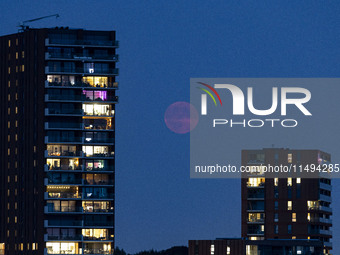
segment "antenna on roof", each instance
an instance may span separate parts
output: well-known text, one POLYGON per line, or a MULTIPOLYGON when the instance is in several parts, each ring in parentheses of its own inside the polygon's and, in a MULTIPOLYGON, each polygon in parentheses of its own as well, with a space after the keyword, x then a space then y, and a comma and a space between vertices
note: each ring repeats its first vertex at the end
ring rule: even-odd
POLYGON ((50 15, 37 18, 29 20, 23 21, 16 27, 20 27, 19 32, 23 32, 25 30, 29 28, 30 27, 25 24, 28 23, 29 23, 43 19, 52 17, 56 17, 57 18, 61 16, 58 14, 52 14, 54 15, 50 15))

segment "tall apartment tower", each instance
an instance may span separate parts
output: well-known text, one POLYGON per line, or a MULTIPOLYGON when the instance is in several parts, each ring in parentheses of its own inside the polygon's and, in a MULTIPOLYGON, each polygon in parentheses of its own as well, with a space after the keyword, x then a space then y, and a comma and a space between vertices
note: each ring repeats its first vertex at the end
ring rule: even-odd
MULTIPOLYGON (((332 224, 331 192, 332 188, 330 178, 323 177, 317 178, 303 178, 295 177, 279 178, 265 178, 261 172, 249 173, 241 180, 242 206, 242 237, 252 240, 281 239, 317 239, 322 241, 324 246, 324 254, 328 254, 332 248, 332 244, 330 240, 332 236, 331 228, 332 224)), ((294 165, 316 165, 330 163, 330 154, 317 150, 297 150, 269 148, 271 149, 253 150, 242 150, 242 166, 281 165, 285 166, 294 165)))
POLYGON ((18 33, 0 37, 0 114, 1 124, 0 133, 0 181, 1 185, 0 200, 0 251, 5 254, 112 254, 114 247, 114 191, 115 149, 114 145, 115 131, 115 105, 118 101, 116 94, 117 85, 116 78, 118 74, 116 49, 118 45, 114 31, 89 31, 81 29, 56 28, 50 29, 26 29, 18 33))

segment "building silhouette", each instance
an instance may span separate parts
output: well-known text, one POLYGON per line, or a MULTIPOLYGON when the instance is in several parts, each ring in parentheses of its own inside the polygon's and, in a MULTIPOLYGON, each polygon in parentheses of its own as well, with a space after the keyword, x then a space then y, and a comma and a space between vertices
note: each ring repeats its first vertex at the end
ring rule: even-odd
POLYGON ((116 94, 117 85, 116 78, 118 74, 116 49, 118 45, 114 31, 89 31, 81 29, 56 28, 50 29, 30 29, 26 27, 23 31, 13 34, 0 37, 1 131, 0 142, 1 161, 0 240, 2 254, 112 254, 114 246, 114 191, 115 149, 114 145, 115 131, 115 105, 118 101, 116 94))

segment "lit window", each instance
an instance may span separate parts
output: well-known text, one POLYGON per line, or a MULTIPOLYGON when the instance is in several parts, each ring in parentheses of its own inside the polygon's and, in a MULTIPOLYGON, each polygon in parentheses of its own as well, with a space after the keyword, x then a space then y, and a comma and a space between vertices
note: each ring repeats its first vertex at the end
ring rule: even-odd
POLYGON ((309 210, 312 209, 317 209, 319 205, 318 201, 307 201, 307 206, 309 210))
POLYGON ((287 186, 292 186, 292 178, 287 178, 287 186))
POLYGON ((21 67, 21 71, 24 72, 24 68, 25 69, 23 64, 21 67))
POLYGON ((18 52, 16 52, 16 59, 18 59, 18 52))
POLYGON ((10 94, 8 94, 8 101, 10 101, 10 94))
POLYGON ((10 66, 9 68, 8 66, 8 74, 10 74, 11 70, 10 66))
POLYGON ((231 254, 231 251, 230 246, 227 246, 226 250, 226 254, 229 255, 231 254))
POLYGON ((24 51, 22 51, 22 58, 24 58, 24 51))
POLYGON ((292 163, 292 154, 290 154, 292 153, 288 154, 288 163, 292 163))
POLYGON ((292 222, 296 222, 296 213, 292 213, 292 222))
POLYGON ((299 184, 301 183, 301 178, 296 178, 296 183, 299 184))
POLYGON ((10 154, 10 148, 8 148, 8 157, 10 154))
POLYGON ((278 182, 279 182, 278 178, 274 178, 274 185, 277 186, 278 186, 278 182))
POLYGON ((288 201, 287 206, 287 210, 292 210, 292 201, 288 201))
POLYGON ((11 40, 8 40, 8 47, 11 47, 11 40))
POLYGON ((8 81, 8 88, 10 88, 10 81, 8 81))
POLYGON ((296 236, 292 236, 292 239, 296 239, 296 236))
POLYGON ((307 219, 309 223, 311 220, 311 216, 309 212, 307 215, 307 219))
POLYGON ((10 115, 10 108, 8 108, 8 115, 10 115))
POLYGON ((215 249, 213 243, 210 248, 210 254, 213 255, 214 255, 214 253, 215 249))
POLYGON ((264 186, 265 182, 265 178, 248 178, 248 181, 247 186, 254 187, 264 186))

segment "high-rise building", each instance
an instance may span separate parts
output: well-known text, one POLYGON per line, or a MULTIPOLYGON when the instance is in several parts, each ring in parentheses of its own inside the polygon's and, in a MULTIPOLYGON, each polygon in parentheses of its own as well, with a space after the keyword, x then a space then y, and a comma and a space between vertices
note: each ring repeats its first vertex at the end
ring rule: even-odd
POLYGON ((89 31, 81 29, 56 28, 50 29, 31 29, 27 28, 23 31, 0 37, 0 117, 1 123, 0 134, 0 182, 1 186, 0 199, 0 251, 7 254, 112 254, 114 247, 114 191, 115 149, 114 145, 115 131, 115 105, 118 101, 116 94, 117 85, 116 78, 118 74, 116 49, 118 45, 114 31, 89 31))
MULTIPOLYGON (((247 176, 243 176, 241 184, 242 202, 242 237, 251 240, 284 239, 316 239, 323 242, 324 250, 324 254, 328 254, 332 247, 331 239, 332 235, 331 229, 332 225, 331 190, 332 192, 331 179, 326 176, 319 175, 319 178, 302 178, 297 175, 293 177, 286 176, 282 179, 282 175, 278 174, 277 178, 265 178, 265 173, 260 170, 252 173, 246 173, 247 176)), ((261 166, 287 166, 292 165, 306 167, 316 166, 329 163, 331 158, 330 154, 317 150, 297 150, 269 148, 271 149, 253 150, 242 150, 242 166, 254 166, 254 169, 262 169, 261 166)))

